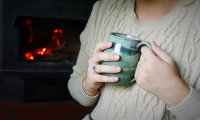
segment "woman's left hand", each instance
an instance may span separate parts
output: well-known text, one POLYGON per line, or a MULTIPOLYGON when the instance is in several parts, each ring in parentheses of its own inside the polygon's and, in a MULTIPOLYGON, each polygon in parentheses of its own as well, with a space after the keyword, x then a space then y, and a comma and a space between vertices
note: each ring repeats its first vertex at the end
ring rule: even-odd
POLYGON ((138 85, 142 88, 148 91, 161 99, 170 107, 176 106, 178 104, 186 98, 189 93, 189 88, 181 79, 179 74, 175 63, 172 58, 168 55, 160 48, 153 42, 151 46, 152 46, 152 50, 144 46, 141 50, 142 55, 141 56, 135 74, 135 78, 138 85))

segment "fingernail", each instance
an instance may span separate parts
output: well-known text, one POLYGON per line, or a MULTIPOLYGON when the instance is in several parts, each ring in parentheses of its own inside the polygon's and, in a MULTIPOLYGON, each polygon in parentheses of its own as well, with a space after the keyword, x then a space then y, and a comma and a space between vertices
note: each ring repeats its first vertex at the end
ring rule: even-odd
POLYGON ((119 55, 114 55, 114 59, 117 60, 119 59, 119 55))
POLYGON ((119 73, 121 70, 121 68, 120 67, 116 67, 116 69, 119 73))
POLYGON ((115 82, 118 81, 118 77, 114 77, 114 80, 115 82))
POLYGON ((143 53, 145 48, 146 47, 142 47, 141 49, 141 53, 143 53))
POLYGON ((112 45, 112 42, 107 42, 107 45, 110 46, 112 45))

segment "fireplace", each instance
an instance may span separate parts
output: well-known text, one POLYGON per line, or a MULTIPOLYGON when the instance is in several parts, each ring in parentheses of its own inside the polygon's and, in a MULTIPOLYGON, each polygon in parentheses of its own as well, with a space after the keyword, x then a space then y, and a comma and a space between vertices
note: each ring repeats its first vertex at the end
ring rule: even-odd
MULTIPOLYGON (((17 31, 17 35, 16 39, 17 43, 16 45, 17 49, 16 57, 14 61, 16 66, 11 66, 15 69, 22 70, 32 70, 36 71, 37 70, 41 71, 51 70, 56 71, 63 70, 63 73, 69 67, 75 64, 78 53, 80 47, 79 36, 85 25, 86 21, 82 20, 60 19, 56 18, 38 17, 21 16, 17 16, 15 20, 15 28, 17 31)), ((6 54, 7 58, 10 58, 9 54, 6 54)))
POLYGON ((18 16, 15 21, 15 26, 18 30, 18 40, 17 38, 18 43, 17 47, 18 47, 17 61, 22 62, 20 61, 27 62, 35 62, 39 61, 48 62, 55 62, 55 63, 64 61, 73 64, 76 60, 77 53, 79 50, 80 46, 78 37, 83 28, 84 28, 85 22, 80 20, 76 20, 60 19, 52 18, 30 17, 18 16))
POLYGON ((85 1, 77 0, 49 0, 51 1, 43 0, 21 0, 17 1, 13 0, 4 0, 3 3, 3 21, 3 39, 3 69, 9 72, 17 73, 24 72, 37 72, 56 71, 65 72, 73 66, 76 60, 76 59, 80 45, 79 39, 79 35, 84 28, 90 13, 94 1, 90 0, 83 0, 85 1))
MULTIPOLYGON (((0 81, 7 81, 11 84, 20 84, 23 89, 22 91, 24 100, 26 96, 31 96, 29 91, 39 91, 36 93, 38 95, 41 91, 33 87, 38 84, 37 88, 42 89, 49 89, 48 86, 57 85, 56 89, 60 89, 60 85, 67 90, 66 85, 67 80, 72 72, 72 67, 75 63, 79 51, 80 45, 79 35, 84 28, 86 24, 90 14, 92 7, 96 0, 28 0, 0 0, 0 69, 0 81), (41 84, 42 88, 39 88, 41 84)), ((55 89, 53 94, 56 95, 57 94, 55 89)), ((41 96, 37 101, 43 99, 41 96)), ((11 87, 5 86, 6 90, 7 89, 11 87)), ((46 94, 52 94, 50 93, 43 93, 46 94)), ((52 92, 52 89, 48 90, 52 92)), ((66 90, 64 94, 62 95, 66 94, 66 90)), ((8 83, 6 82, 6 86, 8 83)), ((1 93, 0 96, 1 99, 1 93)))

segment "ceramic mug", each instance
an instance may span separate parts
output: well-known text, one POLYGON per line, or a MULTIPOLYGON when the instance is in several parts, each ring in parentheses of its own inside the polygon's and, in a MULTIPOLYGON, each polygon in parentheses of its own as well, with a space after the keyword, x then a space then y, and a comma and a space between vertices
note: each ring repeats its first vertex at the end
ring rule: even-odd
POLYGON ((105 61, 100 64, 112 66, 118 66, 122 68, 122 71, 119 73, 102 73, 102 74, 110 76, 115 76, 119 78, 119 79, 117 82, 113 83, 112 84, 116 86, 125 86, 129 85, 135 81, 134 76, 137 65, 140 58, 141 53, 140 51, 143 46, 147 46, 147 47, 151 48, 151 46, 149 42, 141 40, 140 38, 132 36, 127 34, 121 33, 111 33, 108 40, 111 42, 112 42, 112 47, 103 51, 103 52, 110 53, 116 53, 120 56, 120 60, 118 61, 105 61))

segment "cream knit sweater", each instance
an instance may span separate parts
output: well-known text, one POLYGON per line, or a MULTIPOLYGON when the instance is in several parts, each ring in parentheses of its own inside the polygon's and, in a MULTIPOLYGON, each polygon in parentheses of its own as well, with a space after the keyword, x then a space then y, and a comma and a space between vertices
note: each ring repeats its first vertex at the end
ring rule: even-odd
MULTIPOLYGON (((96 105, 90 116, 95 120, 200 120, 200 43, 200 0, 180 0, 179 2, 173 10, 165 16, 157 21, 144 23, 139 21, 138 20, 133 10, 135 0, 100 0, 94 5, 92 13, 87 25, 80 37, 81 43, 81 47, 77 62, 73 69, 74 70, 68 83, 69 90, 74 99, 84 106, 89 106, 96 105), (185 100, 178 105, 172 108, 168 108, 162 100, 139 87, 136 83, 129 87, 116 87, 109 84, 105 84, 97 96, 89 96, 83 91, 82 84, 82 80, 88 69, 88 59, 92 56, 95 45, 101 41, 107 41, 110 32, 120 32, 130 34, 151 42, 154 41, 173 58, 177 65, 182 78, 190 87, 190 93, 185 100)), ((87 115, 84 119, 88 119, 87 115)))

